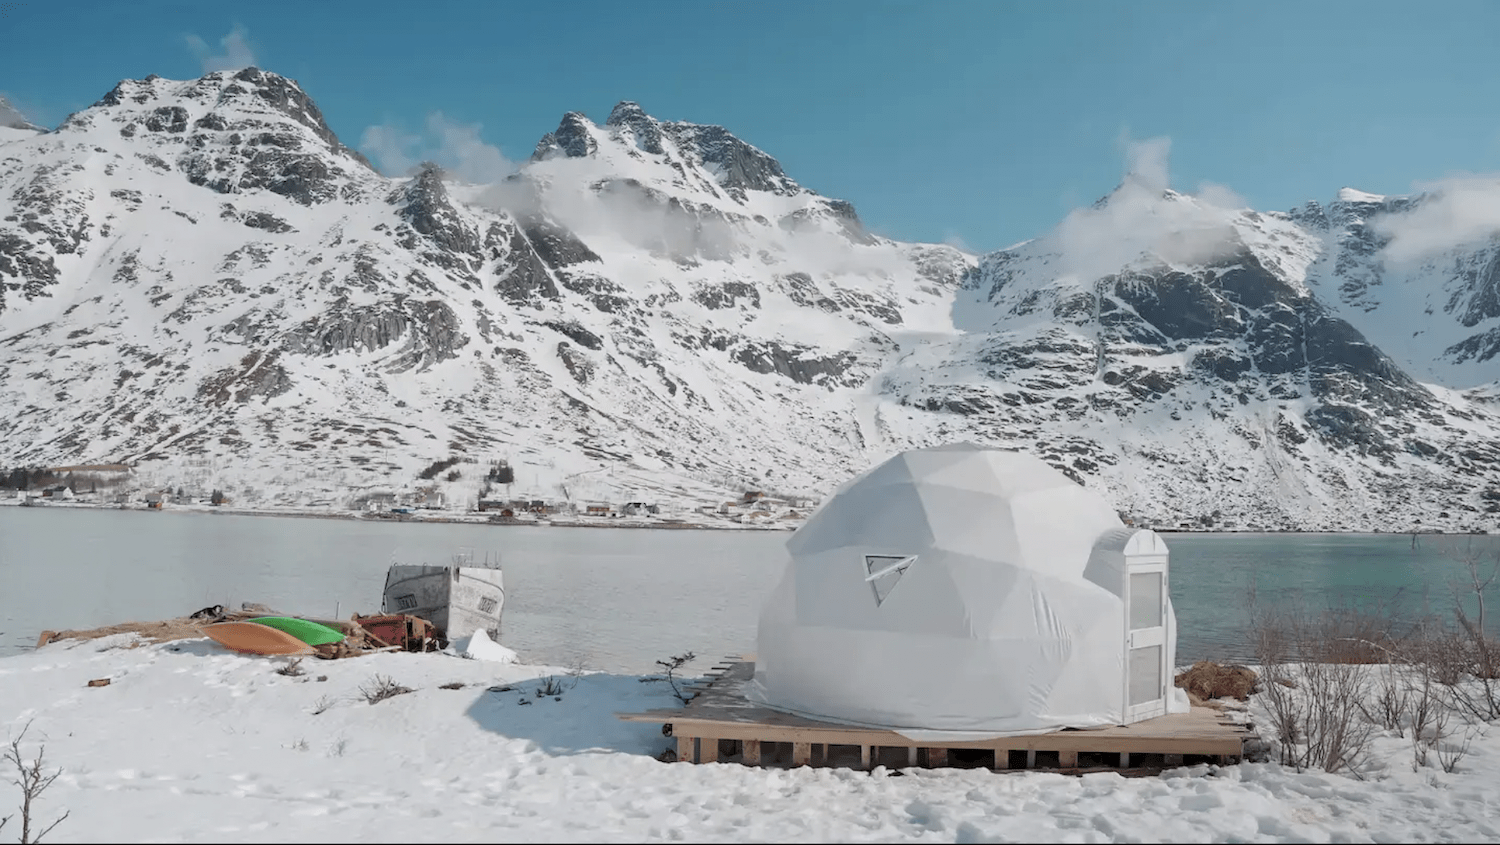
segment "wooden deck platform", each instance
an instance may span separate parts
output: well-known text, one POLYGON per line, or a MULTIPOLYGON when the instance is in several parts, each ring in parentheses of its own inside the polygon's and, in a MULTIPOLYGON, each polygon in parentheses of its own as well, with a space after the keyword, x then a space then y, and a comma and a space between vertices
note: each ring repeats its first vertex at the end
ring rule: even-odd
POLYGON ((695 684, 697 696, 683 708, 616 714, 621 720, 664 723, 677 741, 677 760, 691 762, 737 761, 747 765, 821 765, 865 768, 951 765, 1002 769, 1040 767, 1068 772, 1095 770, 1131 770, 1133 761, 1149 770, 1181 765, 1188 756, 1230 763, 1242 758, 1251 729, 1233 721, 1224 711, 1196 706, 1187 714, 1171 714, 1129 725, 977 740, 914 741, 894 731, 813 720, 762 707, 747 700, 743 688, 753 678, 754 660, 730 657, 695 684))

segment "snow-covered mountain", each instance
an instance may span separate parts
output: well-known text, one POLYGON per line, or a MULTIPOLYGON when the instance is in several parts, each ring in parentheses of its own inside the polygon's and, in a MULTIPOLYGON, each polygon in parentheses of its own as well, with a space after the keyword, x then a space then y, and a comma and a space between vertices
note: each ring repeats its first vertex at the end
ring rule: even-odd
POLYGON ((1494 349, 1448 350, 1500 324, 1486 309, 1495 263, 1466 252, 1476 294, 1425 323, 1431 342, 1385 354, 1376 317, 1408 307, 1390 291, 1420 289, 1420 277, 1394 277, 1379 264, 1379 237, 1351 235, 1370 213, 1312 206, 1289 215, 1226 209, 1129 181, 1095 208, 1076 213, 1046 237, 978 259, 947 246, 895 242, 866 232, 851 204, 804 189, 771 157, 719 127, 656 120, 632 102, 618 104, 603 125, 569 112, 513 176, 495 185, 462 184, 429 165, 411 177, 385 178, 337 138, 295 82, 253 68, 189 81, 129 80, 49 133, 20 129, 0 149, 0 466, 127 461, 164 484, 222 488, 239 503, 304 498, 346 505, 373 491, 408 486, 434 462, 459 458, 452 499, 473 499, 486 461, 508 459, 520 494, 707 504, 748 488, 815 497, 898 448, 968 438, 1034 450, 1152 524, 1322 528, 1484 527, 1500 507, 1500 416, 1485 382, 1495 380, 1494 349))

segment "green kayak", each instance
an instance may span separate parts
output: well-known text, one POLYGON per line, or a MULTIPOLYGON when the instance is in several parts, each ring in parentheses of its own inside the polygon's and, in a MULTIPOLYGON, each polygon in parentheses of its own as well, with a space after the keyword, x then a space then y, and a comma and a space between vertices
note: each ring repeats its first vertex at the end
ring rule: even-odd
POLYGON ((345 634, 326 625, 299 618, 273 616, 256 618, 247 621, 278 629, 285 632, 310 645, 318 645, 336 643, 345 640, 345 634))

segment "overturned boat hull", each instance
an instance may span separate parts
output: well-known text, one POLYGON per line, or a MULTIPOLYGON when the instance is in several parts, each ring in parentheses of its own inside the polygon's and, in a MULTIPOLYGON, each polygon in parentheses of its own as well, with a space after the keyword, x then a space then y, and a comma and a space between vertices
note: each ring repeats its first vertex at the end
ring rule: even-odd
POLYGON ((433 624, 445 639, 453 640, 468 636, 483 629, 490 638, 498 641, 505 594, 502 571, 497 567, 392 564, 388 570, 383 599, 384 612, 388 614, 408 614, 425 619, 433 624))

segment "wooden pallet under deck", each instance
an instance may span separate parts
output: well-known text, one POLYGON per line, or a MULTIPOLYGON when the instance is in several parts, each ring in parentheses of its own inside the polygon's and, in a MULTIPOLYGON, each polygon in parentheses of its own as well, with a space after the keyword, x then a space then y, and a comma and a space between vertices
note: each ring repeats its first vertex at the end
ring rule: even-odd
POLYGON ((616 714, 621 720, 668 723, 677 742, 677 761, 710 762, 736 759, 746 765, 781 762, 796 766, 818 763, 868 769, 880 764, 895 767, 923 764, 934 767, 988 760, 989 768, 1037 767, 1039 753, 1045 766, 1063 771, 1081 771, 1080 754, 1100 768, 1130 769, 1132 755, 1158 755, 1162 766, 1181 765, 1185 756, 1207 756, 1225 764, 1242 758, 1251 729, 1232 720, 1222 711, 1196 705, 1186 714, 1172 714, 1122 726, 974 740, 913 740, 893 731, 813 720, 759 706, 745 698, 744 687, 753 678, 754 660, 731 657, 715 667, 702 679, 690 685, 699 694, 683 708, 616 714))

